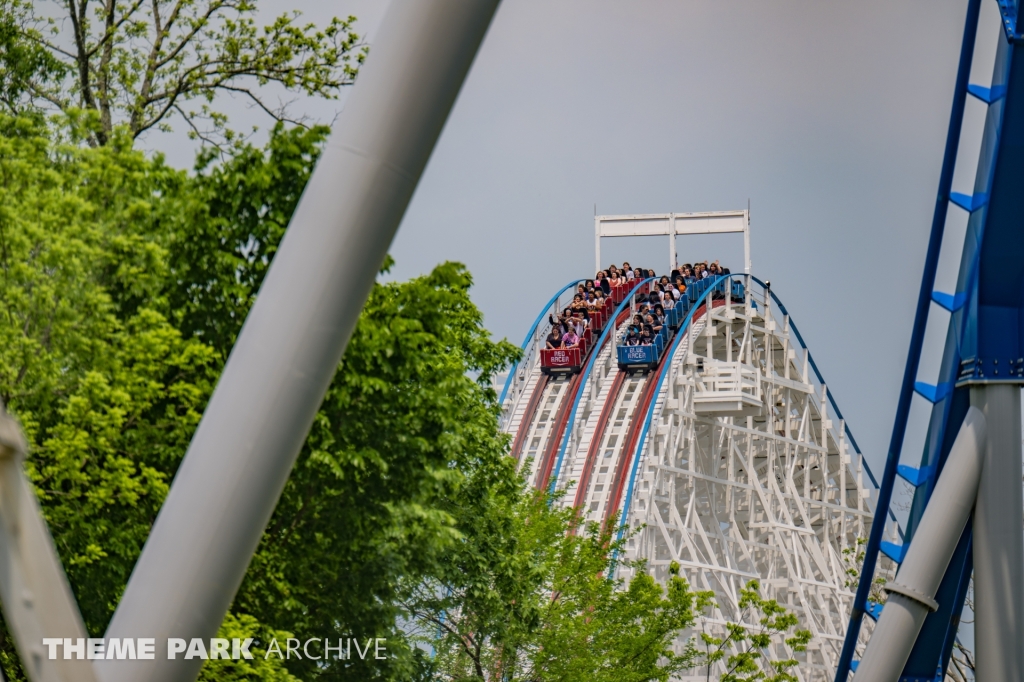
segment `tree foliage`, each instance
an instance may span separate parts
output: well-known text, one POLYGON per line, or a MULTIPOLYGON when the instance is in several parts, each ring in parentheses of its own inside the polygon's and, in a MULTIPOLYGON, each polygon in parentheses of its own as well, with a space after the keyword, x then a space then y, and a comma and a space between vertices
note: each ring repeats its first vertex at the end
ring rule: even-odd
POLYGON ((217 144, 235 139, 224 115, 213 105, 216 94, 240 95, 278 121, 291 120, 286 105, 273 106, 263 86, 273 82, 288 92, 334 99, 343 86, 351 84, 367 50, 353 29, 355 18, 333 19, 325 29, 299 23, 300 13, 283 14, 262 29, 256 22, 257 4, 252 0, 72 0, 44 4, 23 0, 0 0, 0 95, 0 99, 13 114, 36 108, 54 110, 89 121, 89 143, 103 146, 113 139, 115 127, 124 125, 133 139, 153 128, 167 129, 171 118, 178 115, 194 136, 217 144))
MULTIPOLYGON (((131 150, 127 138, 96 150, 52 144, 37 122, 0 118, 0 396, 20 419, 32 444, 26 465, 90 634, 103 633, 210 392, 220 362, 215 350, 197 340, 185 338, 169 319, 163 290, 168 276, 166 251, 155 238, 168 215, 160 199, 181 189, 185 176, 131 150)), ((255 659, 241 677, 219 662, 211 665, 216 679, 292 680, 280 660, 255 659)), ((275 633, 252 618, 228 616, 222 629, 223 636, 265 636, 275 633)), ((25 679, 9 637, 2 638, 0 661, 7 679, 25 679)))
POLYGON ((715 678, 721 682, 797 682, 799 678, 791 671, 799 664, 796 658, 786 655, 782 643, 793 653, 804 652, 811 637, 810 630, 797 629, 798 621, 795 615, 773 599, 765 599, 760 596, 760 585, 753 579, 740 592, 741 623, 726 623, 726 637, 720 637, 709 634, 706 627, 706 619, 702 619, 702 631, 700 635, 706 679, 710 680, 714 670, 719 667, 725 670, 715 678), (745 623, 757 622, 753 627, 745 623))
POLYGON ((208 152, 201 153, 197 166, 197 175, 191 183, 187 207, 178 215, 182 223, 167 232, 171 274, 168 300, 178 326, 187 336, 201 338, 225 355, 231 348, 266 273, 329 131, 325 126, 286 129, 278 124, 264 149, 242 144, 224 163, 215 163, 216 157, 208 152))
POLYGON ((668 583, 660 586, 647 571, 645 562, 623 559, 630 535, 619 536, 616 520, 605 526, 580 521, 579 510, 559 508, 553 496, 532 492, 525 481, 504 476, 467 485, 470 499, 451 506, 461 538, 441 570, 409 585, 401 600, 411 617, 417 639, 437 653, 432 662, 434 679, 452 682, 484 681, 523 682, 632 682, 665 681, 682 674, 729 682, 783 682, 797 679, 792 672, 798 661, 790 654, 804 651, 811 633, 798 628, 796 616, 775 601, 762 598, 756 580, 741 590, 742 623, 726 623, 727 636, 715 637, 707 621, 717 608, 715 592, 692 590, 675 562, 670 563, 668 583), (629 582, 611 576, 625 567, 632 570, 629 582))
MULTIPOLYGON (((399 284, 378 285, 372 293, 336 379, 329 392, 237 600, 240 609, 301 632, 388 638, 397 657, 388 664, 407 667, 417 652, 401 648, 402 635, 394 625, 399 614, 395 600, 399 581, 440 571, 459 536, 443 500, 463 496, 466 476, 503 467, 505 440, 498 435, 494 393, 488 386, 491 375, 517 351, 509 343, 493 344, 480 326, 480 314, 468 298, 469 277, 461 266, 446 263, 427 276, 399 284), (480 372, 477 382, 466 373, 480 372)), ((361 669, 362 661, 346 666, 353 679, 373 679, 381 669, 361 669)))
MULTIPOLYGON (((25 426, 32 444, 28 467, 91 634, 104 631, 215 381, 315 161, 324 130, 278 129, 266 150, 245 148, 221 165, 201 164, 198 174, 186 175, 132 150, 128 134, 95 149, 54 143, 37 121, 3 119, 0 140, 0 284, 2 355, 0 394, 25 426)), ((519 353, 507 342, 492 343, 468 294, 472 280, 462 265, 445 263, 427 275, 407 282, 376 285, 224 628, 252 632, 260 648, 277 631, 305 637, 388 637, 390 658, 384 662, 285 662, 301 679, 407 679, 426 667, 422 654, 404 644, 395 597, 400 582, 434 572, 459 536, 448 506, 475 471, 507 471, 490 377, 519 353)), ((220 680, 233 673, 223 663, 209 664, 220 680)), ((263 670, 270 680, 284 674, 283 664, 263 670)), ((19 679, 7 642, 8 677, 19 679)))
POLYGON ((464 506, 458 527, 463 539, 439 573, 411 586, 403 601, 417 623, 419 636, 437 651, 434 673, 439 680, 576 681, 667 681, 672 674, 696 666, 699 653, 691 644, 676 652, 673 645, 681 631, 691 626, 712 595, 692 592, 675 564, 666 590, 656 583, 640 563, 617 560, 638 570, 628 585, 613 577, 616 555, 623 552, 627 538, 616 540, 611 525, 583 524, 575 510, 552 506, 552 497, 529 492, 522 481, 510 486, 506 477, 501 486, 482 485, 478 494, 486 501, 464 506))
POLYGON ((163 217, 151 198, 181 182, 181 174, 150 162, 118 141, 102 150, 84 150, 71 146, 50 146, 42 131, 25 120, 1 119, 0 146, 0 396, 25 427, 32 449, 26 466, 73 585, 90 587, 76 591, 88 628, 95 633, 106 624, 162 500, 178 459, 189 441, 215 377, 215 353, 206 345, 186 338, 170 323, 161 290, 167 273, 165 251, 149 236, 163 217))

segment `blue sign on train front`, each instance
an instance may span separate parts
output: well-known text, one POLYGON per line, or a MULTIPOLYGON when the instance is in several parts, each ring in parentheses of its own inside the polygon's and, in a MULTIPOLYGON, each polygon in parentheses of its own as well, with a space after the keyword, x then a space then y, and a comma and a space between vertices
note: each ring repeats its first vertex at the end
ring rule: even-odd
POLYGON ((632 346, 630 347, 626 347, 625 360, 628 362, 644 362, 650 360, 650 356, 653 350, 651 346, 632 346))

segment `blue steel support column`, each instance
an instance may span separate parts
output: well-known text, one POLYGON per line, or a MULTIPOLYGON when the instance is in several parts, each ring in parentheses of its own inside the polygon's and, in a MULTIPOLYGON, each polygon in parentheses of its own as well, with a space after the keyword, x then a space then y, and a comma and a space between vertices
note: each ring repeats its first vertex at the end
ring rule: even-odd
POLYGON ((835 682, 846 682, 866 607, 901 453, 920 357, 934 286, 939 254, 941 248, 963 119, 980 10, 980 0, 970 0, 967 9, 959 64, 937 196, 909 351, 886 462, 882 477, 874 520, 865 553, 865 558, 847 632, 836 675, 835 682))

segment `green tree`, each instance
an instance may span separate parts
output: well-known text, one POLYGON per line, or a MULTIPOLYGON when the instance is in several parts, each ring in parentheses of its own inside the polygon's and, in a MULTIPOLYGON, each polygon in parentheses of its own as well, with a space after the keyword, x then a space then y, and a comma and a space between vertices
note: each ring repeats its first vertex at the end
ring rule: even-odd
POLYGON ((264 86, 273 82, 288 92, 334 99, 342 87, 352 83, 367 50, 353 30, 355 18, 333 19, 325 29, 299 24, 299 13, 283 14, 261 29, 256 23, 257 6, 255 0, 72 0, 50 3, 48 8, 30 0, 0 0, 0 81, 0 99, 14 114, 34 109, 55 110, 77 118, 84 113, 89 125, 88 143, 103 146, 113 139, 116 126, 123 125, 132 140, 152 128, 167 129, 172 116, 180 116, 193 136, 215 144, 235 139, 225 116, 214 107, 214 97, 222 92, 243 97, 278 121, 293 120, 285 105, 273 106, 264 86))
POLYGON ((692 592, 674 564, 666 590, 656 583, 640 563, 618 559, 618 565, 635 568, 635 577, 626 585, 613 577, 617 553, 621 556, 628 538, 616 540, 610 528, 581 522, 575 510, 558 508, 549 496, 528 492, 524 483, 505 474, 499 486, 490 482, 480 485, 479 500, 467 505, 452 505, 462 539, 440 572, 411 586, 403 602, 417 624, 418 635, 437 652, 434 662, 437 680, 629 681, 666 680, 674 673, 695 666, 699 655, 691 642, 677 652, 673 646, 680 632, 692 626, 712 594, 692 592))
POLYGON ((408 586, 402 601, 412 620, 417 640, 434 651, 433 678, 453 682, 499 680, 510 682, 577 681, 639 682, 665 680, 685 671, 725 682, 796 680, 791 672, 798 662, 784 653, 783 642, 793 653, 805 650, 811 633, 797 628, 797 617, 775 601, 761 598, 757 581, 748 583, 741 596, 743 623, 756 622, 756 627, 728 622, 725 638, 709 635, 707 618, 716 605, 714 592, 692 590, 680 574, 680 566, 672 561, 667 585, 661 587, 646 570, 645 562, 621 559, 630 536, 616 538, 617 521, 605 527, 581 522, 577 510, 560 508, 552 496, 533 492, 525 482, 505 471, 477 482, 470 480, 462 492, 477 491, 450 506, 461 539, 440 571, 408 586), (628 584, 614 577, 617 566, 633 569, 628 584))
MULTIPOLYGON (((26 466, 91 636, 103 632, 165 495, 171 476, 190 438, 215 377, 216 353, 200 341, 185 339, 168 319, 162 290, 167 273, 165 251, 151 236, 164 216, 158 199, 179 188, 185 176, 130 150, 130 140, 118 140, 97 151, 52 143, 37 121, 0 117, 0 397, 21 420, 32 446, 26 466)), ((280 661, 257 659, 241 677, 223 669, 215 679, 290 680, 280 661)), ((0 663, 7 679, 25 679, 13 645, 2 628, 0 663)), ((222 632, 272 633, 254 620, 228 618, 222 632)))
POLYGON ((798 678, 791 671, 799 664, 795 658, 774 657, 768 654, 774 649, 775 654, 782 653, 778 647, 780 638, 793 653, 804 652, 812 635, 807 629, 797 629, 798 621, 795 615, 773 599, 765 599, 760 596, 760 584, 752 579, 740 592, 741 619, 746 623, 757 621, 757 626, 752 627, 741 623, 726 623, 726 637, 714 636, 708 633, 706 618, 702 618, 701 644, 703 648, 703 665, 708 680, 712 679, 713 671, 722 665, 724 672, 715 678, 721 682, 797 682, 798 678))
POLYGON ((17 15, 6 2, 0 2, 0 105, 4 108, 6 113, 29 113, 22 110, 31 97, 29 84, 34 82, 49 85, 51 80, 61 71, 62 66, 49 51, 34 41, 26 40, 17 15))
POLYGON ((167 297, 177 327, 187 336, 200 338, 226 356, 232 346, 265 275, 329 132, 327 127, 287 128, 279 124, 274 127, 265 149, 246 144, 236 147, 228 158, 222 160, 208 149, 197 158, 196 174, 189 184, 188 205, 178 215, 178 223, 167 228, 166 235, 170 273, 167 297))
POLYGON ((184 175, 151 162, 119 140, 99 151, 50 144, 43 130, 27 120, 0 119, 0 327, 0 397, 23 424, 32 447, 26 465, 91 633, 104 628, 165 494, 169 480, 199 418, 214 379, 215 353, 200 341, 185 339, 169 321, 162 296, 165 251, 147 234, 162 217, 151 198, 181 182, 184 175))
MULTIPOLYGON (((865 549, 867 538, 858 537, 854 546, 848 547, 842 550, 842 557, 846 578, 844 584, 847 589, 856 591, 859 585, 861 572, 866 554, 865 549)), ((877 604, 885 604, 887 600, 887 594, 884 587, 895 575, 895 571, 898 565, 889 558, 882 556, 876 571, 877 575, 872 582, 869 590, 868 601, 877 604)))
MULTIPOLYGON (((0 119, 0 338, 0 395, 25 425, 33 447, 27 465, 91 634, 103 632, 213 385, 315 159, 322 130, 278 130, 267 151, 251 150, 192 178, 132 150, 128 134, 95 149, 53 143, 44 126, 25 119, 0 119), (188 269, 180 255, 210 253, 212 266, 188 269), (234 210, 245 193, 252 214, 234 210), (297 177, 288 189, 276 179, 297 177)), ((468 294, 472 279, 461 265, 447 264, 409 283, 377 284, 225 627, 249 629, 264 644, 269 632, 293 632, 303 636, 388 636, 391 658, 380 668, 374 662, 289 663, 305 680, 318 675, 354 679, 407 678, 424 665, 420 654, 403 644, 394 596, 399 579, 433 571, 458 536, 441 501, 456 497, 466 475, 503 464, 505 441, 496 430, 496 402, 489 378, 519 352, 510 343, 492 343, 468 294)), ((9 640, 0 654, 9 678, 20 679, 9 640)))
POLYGON ((506 466, 506 440, 497 432, 497 408, 489 378, 519 350, 504 342, 494 345, 480 325, 480 314, 468 297, 470 278, 461 266, 446 263, 426 276, 402 283, 375 286, 341 365, 236 601, 236 608, 282 628, 318 636, 387 637, 393 658, 387 661, 303 662, 292 666, 304 676, 332 675, 364 680, 391 675, 405 679, 423 664, 421 653, 408 647, 396 623, 399 614, 396 598, 399 582, 440 571, 460 538, 444 499, 467 499, 466 478, 506 466))
POLYGON ((252 637, 254 641, 249 650, 253 656, 252 660, 212 659, 203 664, 199 677, 199 682, 300 682, 300 680, 289 672, 281 659, 273 655, 267 655, 267 649, 275 639, 278 643, 286 641, 293 633, 273 629, 261 623, 254 616, 229 614, 224 619, 217 636, 223 638, 244 640, 252 637))

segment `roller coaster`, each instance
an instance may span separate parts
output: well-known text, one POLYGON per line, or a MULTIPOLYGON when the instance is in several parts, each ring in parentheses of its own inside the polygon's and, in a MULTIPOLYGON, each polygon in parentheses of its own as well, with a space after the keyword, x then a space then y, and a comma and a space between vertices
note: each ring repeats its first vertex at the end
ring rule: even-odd
MULTIPOLYGON (((628 296, 617 298, 603 329, 566 374, 547 376, 540 361, 543 320, 576 281, 555 294, 526 337, 523 360, 512 371, 501 394, 502 428, 514 435, 512 453, 536 488, 562 492, 559 503, 575 505, 592 521, 619 519, 619 538, 628 537, 628 556, 643 559, 656 577, 665 581, 670 562, 678 562, 691 585, 716 593, 711 628, 745 619, 737 595, 745 581, 757 578, 766 594, 792 610, 813 636, 796 672, 798 679, 866 682, 1021 681, 1024 677, 1024 553, 1020 385, 1024 383, 1024 68, 1016 0, 998 0, 1000 34, 988 84, 972 83, 981 1, 969 0, 943 163, 906 366, 884 471, 875 480, 791 317, 769 285, 750 274, 749 232, 745 226, 745 274, 723 276, 692 292, 677 327, 643 352, 643 372, 632 371, 622 341, 634 305, 628 296), (967 103, 984 108, 984 127, 970 191, 952 191, 967 103), (968 214, 956 287, 951 293, 934 290, 950 206, 968 214), (912 401, 926 404, 931 413, 919 465, 903 464, 903 449, 912 401), (921 368, 922 349, 933 307, 946 327, 944 352, 938 368, 921 368), (973 669, 949 663, 961 635, 961 616, 973 585, 973 669), (891 508, 897 476, 913 488, 913 501, 902 528, 891 508), (935 383, 919 380, 934 371, 935 383)), ((708 232, 742 231, 709 225, 732 214, 597 217, 595 233, 599 269, 602 236, 669 234, 673 260, 676 235, 696 232, 685 225, 693 218, 709 222, 708 232)), ((766 653, 790 658, 783 641, 766 653)), ((630 568, 623 564, 618 576, 628 581, 630 568)))
MULTIPOLYGON (((523 358, 508 377, 501 395, 502 428, 513 436, 511 452, 535 488, 561 493, 559 503, 580 508, 590 521, 621 519, 619 538, 627 533, 627 558, 643 558, 658 579, 667 579, 670 562, 677 562, 691 586, 716 592, 717 607, 707 624, 716 631, 750 616, 739 607, 740 589, 756 578, 768 595, 796 612, 815 637, 800 666, 801 680, 833 679, 854 598, 850 571, 873 519, 872 495, 878 486, 787 309, 766 283, 749 274, 731 274, 693 282, 667 319, 658 339, 648 347, 622 345, 641 294, 655 279, 637 280, 614 292, 592 342, 561 372, 549 372, 551 350, 543 348, 551 313, 559 311, 583 280, 568 283, 542 308, 523 345, 523 358)), ((599 239, 603 224, 652 225, 657 216, 602 216, 597 219, 599 239)), ((899 542, 899 528, 890 517, 888 539, 899 542)), ((703 219, 741 215, 747 220, 746 211, 726 214, 698 214, 703 219)), ((683 225, 684 216, 661 217, 664 224, 683 225)), ((631 569, 624 564, 617 576, 629 580, 631 569)))
MULTIPOLYGON (((676 236, 696 233, 743 232, 745 270, 699 283, 651 346, 635 352, 622 339, 645 279, 615 293, 579 347, 544 357, 545 321, 579 282, 569 282, 541 311, 501 392, 501 428, 512 436, 512 453, 531 483, 599 523, 614 520, 627 552, 663 580, 674 561, 692 585, 717 595, 707 626, 714 630, 747 618, 738 601, 740 587, 756 578, 767 596, 794 611, 813 637, 794 674, 802 681, 913 682, 978 679, 982 682, 1024 681, 1024 549, 1020 386, 1024 383, 1024 67, 1018 0, 997 0, 999 37, 993 63, 976 66, 982 82, 972 82, 982 0, 968 0, 946 144, 909 350, 884 470, 875 479, 792 318, 774 291, 751 272, 748 212, 595 217, 597 268, 602 237, 667 234, 674 264, 676 236), (934 290, 950 207, 968 216, 954 291, 934 290), (977 153, 965 156, 974 184, 953 191, 968 100, 985 118, 977 153), (971 584, 975 670, 968 674, 949 665, 971 584), (902 461, 911 403, 916 400, 931 411, 917 466, 902 461), (946 339, 939 367, 921 368, 922 348, 934 308, 946 339), (890 507, 897 476, 914 488, 912 505, 902 528, 890 507)), ((42 637, 84 639, 85 627, 22 465, 27 444, 15 421, 0 410, 0 559, 0 601, 28 679, 75 682, 196 679, 202 660, 165 656, 169 636, 213 637, 236 592, 329 385, 368 292, 499 1, 395 0, 283 239, 104 637, 121 641, 141 632, 158 642, 154 658, 120 661, 42 657, 42 637)), ((787 658, 794 653, 776 641, 767 655, 787 658)), ((630 580, 630 562, 616 562, 618 577, 630 580)))

